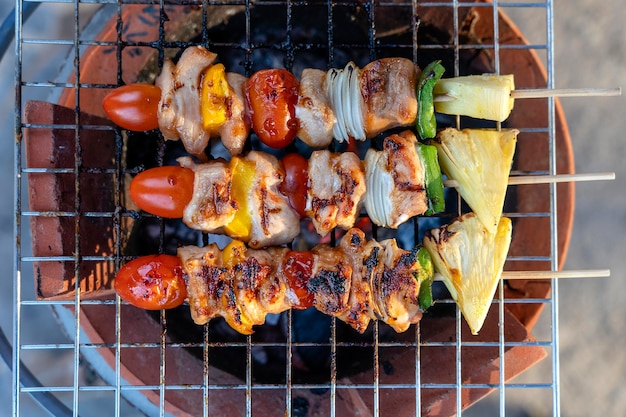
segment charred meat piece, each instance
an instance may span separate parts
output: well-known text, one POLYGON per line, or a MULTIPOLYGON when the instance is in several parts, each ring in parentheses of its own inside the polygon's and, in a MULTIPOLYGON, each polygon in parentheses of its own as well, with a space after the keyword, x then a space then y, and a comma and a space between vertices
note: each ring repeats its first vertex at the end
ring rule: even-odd
POLYGON ((190 157, 182 157, 177 160, 181 166, 194 170, 194 188, 192 198, 184 210, 183 221, 189 227, 211 233, 218 232, 233 220, 238 206, 231 196, 232 173, 225 161, 217 160, 202 164, 195 164, 190 157))
POLYGON ((257 248, 288 243, 292 241, 300 232, 300 219, 298 215, 290 206, 288 200, 277 188, 283 180, 284 174, 277 159, 272 155, 256 151, 252 151, 243 158, 254 163, 256 172, 252 187, 248 195, 251 220, 251 230, 249 244, 252 248, 257 248))
POLYGON ((372 289, 373 277, 380 275, 384 268, 381 258, 383 250, 382 246, 374 240, 366 240, 365 235, 361 230, 353 228, 346 233, 340 242, 339 246, 349 259, 353 270, 350 287, 350 295, 347 309, 341 312, 337 317, 348 324, 361 333, 366 330, 371 320, 375 320, 380 317, 372 289))
POLYGON ((416 253, 399 248, 395 240, 386 240, 380 243, 383 249, 382 259, 383 267, 382 273, 372 275, 372 290, 375 295, 377 305, 381 320, 389 325, 398 332, 406 331, 411 324, 419 322, 422 314, 418 301, 420 285, 415 277, 420 267, 416 259, 416 253))
POLYGON ((312 249, 314 256, 314 262, 311 276, 307 285, 308 291, 314 295, 314 307, 323 313, 328 315, 335 316, 341 314, 348 306, 350 291, 351 278, 353 271, 350 260, 340 247, 332 247, 328 245, 319 245, 312 249))
POLYGON ((206 324, 211 318, 222 316, 232 328, 243 334, 250 334, 253 330, 253 326, 263 324, 267 314, 281 312, 291 307, 286 300, 286 284, 280 269, 282 259, 287 251, 287 248, 272 248, 264 251, 242 250, 235 254, 231 252, 228 256, 235 259, 224 259, 223 253, 214 243, 204 248, 190 246, 180 247, 178 253, 188 280, 188 294, 192 318, 197 325, 206 324))
POLYGON ((222 294, 231 292, 228 288, 229 282, 229 271, 221 266, 221 252, 216 244, 211 244, 205 247, 185 246, 178 248, 178 255, 186 275, 188 297, 192 319, 196 324, 201 325, 206 323, 213 318, 220 316, 224 306, 222 302, 222 294))
POLYGON ((365 157, 365 165, 367 190, 364 202, 367 213, 375 224, 385 227, 396 228, 410 218, 425 213, 428 208, 428 203, 425 185, 425 170, 416 148, 417 140, 414 134, 409 131, 405 131, 399 134, 390 135, 384 139, 382 152, 370 148, 365 157))
POLYGON ((235 302, 241 313, 243 325, 248 326, 243 333, 252 333, 252 326, 264 324, 267 313, 279 313, 290 308, 286 295, 287 286, 280 270, 281 261, 288 248, 271 248, 262 251, 250 249, 245 251, 244 255, 230 269, 235 302))
POLYGON ((366 190, 364 166, 361 160, 353 152, 333 153, 327 151, 314 151, 309 160, 309 188, 307 197, 306 208, 307 215, 311 218, 318 234, 324 236, 335 227, 340 227, 347 230, 354 225, 360 212, 362 200, 366 190))

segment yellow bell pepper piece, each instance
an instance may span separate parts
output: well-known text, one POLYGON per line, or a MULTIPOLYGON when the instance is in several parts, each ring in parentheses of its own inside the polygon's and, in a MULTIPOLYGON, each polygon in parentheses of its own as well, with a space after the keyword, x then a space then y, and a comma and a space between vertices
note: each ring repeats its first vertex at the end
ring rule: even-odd
POLYGON ((228 268, 232 268, 236 265, 242 260, 246 250, 246 245, 242 241, 236 240, 232 240, 229 244, 225 246, 222 252, 222 262, 223 266, 228 268))
POLYGON ((208 131, 215 131, 221 127, 226 121, 227 117, 227 100, 230 94, 228 82, 225 77, 225 67, 221 64, 216 64, 208 68, 203 75, 201 95, 201 108, 203 124, 204 129, 208 131))
POLYGON ((233 157, 230 164, 232 175, 231 196, 236 201, 239 206, 232 221, 224 227, 228 236, 245 241, 249 240, 252 226, 251 209, 249 205, 249 193, 252 188, 256 174, 256 164, 239 157, 233 157))

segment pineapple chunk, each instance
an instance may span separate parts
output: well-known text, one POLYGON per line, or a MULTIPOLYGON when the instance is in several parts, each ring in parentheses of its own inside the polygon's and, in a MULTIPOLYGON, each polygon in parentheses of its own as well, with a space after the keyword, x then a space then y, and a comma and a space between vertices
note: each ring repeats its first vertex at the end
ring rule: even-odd
POLYGON ((435 96, 445 96, 446 100, 435 100, 435 111, 442 113, 456 115, 463 115, 482 119, 493 120, 501 122, 507 119, 514 105, 514 100, 511 96, 511 92, 514 88, 514 75, 501 75, 485 74, 444 79, 439 80, 433 91, 435 96))
POLYGON ((500 131, 471 129, 460 130, 448 128, 440 132, 436 145, 438 152, 440 166, 448 178, 456 180, 459 184, 455 187, 490 233, 495 233, 502 211, 511 167, 516 144, 518 131, 513 129, 500 131))
POLYGON ((468 213, 448 225, 428 231, 422 243, 430 254, 436 270, 443 278, 444 283, 459 307, 473 334, 477 335, 485 320, 495 293, 503 268, 510 245, 512 230, 511 219, 504 217, 500 219, 496 234, 489 233, 473 213, 468 213))

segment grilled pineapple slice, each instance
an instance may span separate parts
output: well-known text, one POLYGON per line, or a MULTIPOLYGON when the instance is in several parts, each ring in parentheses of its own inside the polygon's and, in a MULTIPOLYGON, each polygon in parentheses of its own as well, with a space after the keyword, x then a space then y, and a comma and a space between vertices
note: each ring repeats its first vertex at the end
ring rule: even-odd
POLYGON ((435 111, 442 113, 456 115, 463 115, 482 119, 493 120, 501 122, 507 119, 514 105, 514 100, 511 96, 511 92, 514 88, 514 75, 503 75, 485 74, 442 79, 437 82, 433 91, 434 95, 447 98, 445 101, 435 101, 435 111))
POLYGON ((513 129, 499 131, 482 129, 468 129, 460 130, 448 128, 440 132, 436 144, 440 165, 447 177, 458 182, 457 190, 491 234, 495 233, 501 216, 511 167, 516 144, 518 131, 513 129))
POLYGON ((428 231, 424 239, 423 244, 430 254, 436 270, 443 278, 444 283, 458 305, 470 328, 472 334, 477 335, 483 324, 499 281, 510 245, 512 230, 511 219, 504 217, 500 220, 495 234, 489 233, 478 219, 474 213, 467 213, 450 224, 428 231))

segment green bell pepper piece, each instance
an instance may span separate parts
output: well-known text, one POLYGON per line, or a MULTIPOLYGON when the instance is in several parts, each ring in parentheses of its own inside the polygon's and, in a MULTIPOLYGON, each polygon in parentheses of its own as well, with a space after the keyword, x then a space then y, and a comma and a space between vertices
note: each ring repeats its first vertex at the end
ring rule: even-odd
POLYGON ((424 215, 432 215, 444 211, 445 207, 444 189, 441 169, 439 164, 437 150, 435 146, 431 145, 426 145, 418 142, 417 147, 417 151, 424 167, 425 175, 425 185, 428 202, 428 209, 424 215))
POLYGON ((419 272, 416 273, 415 277, 420 285, 418 297, 419 306, 422 311, 425 311, 434 304, 432 292, 432 285, 434 281, 434 267, 429 253, 424 247, 419 246, 416 254, 416 258, 420 268, 419 272))
POLYGON ((418 112, 416 120, 416 128, 419 135, 422 139, 430 139, 436 137, 436 122, 434 104, 433 90, 436 84, 441 78, 445 70, 439 60, 430 63, 421 73, 417 85, 417 92, 418 112))

